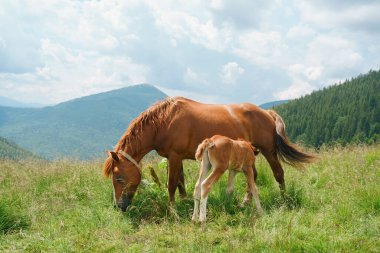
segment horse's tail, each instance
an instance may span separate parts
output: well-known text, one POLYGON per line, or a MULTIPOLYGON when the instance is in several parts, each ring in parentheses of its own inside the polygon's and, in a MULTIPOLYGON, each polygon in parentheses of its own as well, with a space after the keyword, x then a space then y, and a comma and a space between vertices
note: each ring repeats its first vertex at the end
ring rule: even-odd
POLYGON ((208 151, 207 150, 215 145, 210 139, 205 139, 198 147, 195 154, 195 157, 197 161, 201 161, 204 153, 208 151))
POLYGON ((297 167, 303 167, 303 163, 309 163, 313 162, 316 158, 315 156, 306 153, 300 150, 300 148, 294 144, 290 142, 286 135, 285 128, 285 124, 283 120, 280 115, 278 115, 275 111, 271 110, 267 110, 270 115, 272 116, 275 121, 276 128, 275 139, 275 146, 277 155, 280 160, 292 166, 297 167))

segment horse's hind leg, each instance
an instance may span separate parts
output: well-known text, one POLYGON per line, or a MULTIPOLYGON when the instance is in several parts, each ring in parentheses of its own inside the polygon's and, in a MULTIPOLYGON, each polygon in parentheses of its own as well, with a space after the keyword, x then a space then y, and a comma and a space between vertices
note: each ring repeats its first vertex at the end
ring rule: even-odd
POLYGON ((209 191, 211 190, 212 186, 220 177, 224 172, 225 170, 227 170, 222 167, 219 167, 215 166, 211 174, 202 182, 201 187, 201 192, 200 211, 200 215, 199 219, 202 224, 202 226, 204 226, 206 221, 206 211, 207 202, 209 191))
POLYGON ((202 160, 198 179, 195 185, 194 192, 194 209, 192 218, 192 222, 196 222, 199 216, 199 204, 201 197, 201 188, 202 182, 203 182, 207 175, 208 170, 210 166, 206 160, 202 160))
POLYGON ((178 188, 180 196, 182 199, 186 198, 187 194, 186 191, 184 175, 183 163, 181 161, 181 164, 179 176, 179 181, 178 188))
POLYGON ((266 158, 271 167, 273 173, 276 180, 279 184, 279 187, 282 195, 283 194, 285 193, 285 187, 284 172, 282 167, 275 152, 263 152, 263 154, 266 158))

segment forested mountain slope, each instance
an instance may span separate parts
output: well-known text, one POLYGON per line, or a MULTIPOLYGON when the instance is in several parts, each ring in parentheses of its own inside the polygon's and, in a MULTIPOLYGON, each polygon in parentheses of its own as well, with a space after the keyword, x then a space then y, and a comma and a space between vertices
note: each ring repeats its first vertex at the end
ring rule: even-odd
POLYGON ((337 142, 342 144, 346 144, 352 142, 358 142, 371 143, 380 140, 380 71, 369 71, 371 72, 346 81, 341 84, 337 84, 312 93, 312 94, 293 100, 285 104, 275 107, 275 110, 282 116, 286 123, 288 136, 294 141, 300 141, 306 144, 318 147, 324 143, 332 143, 337 142))

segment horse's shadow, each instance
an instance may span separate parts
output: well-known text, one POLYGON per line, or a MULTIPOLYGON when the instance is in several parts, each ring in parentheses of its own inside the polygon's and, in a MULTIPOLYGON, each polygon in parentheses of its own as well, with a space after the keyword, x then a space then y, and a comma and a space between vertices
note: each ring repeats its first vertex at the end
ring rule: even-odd
MULTIPOLYGON (((154 186, 149 188, 145 188, 137 194, 128 210, 122 216, 129 220, 136 229, 143 223, 153 223, 157 224, 166 223, 190 223, 194 203, 192 197, 188 197, 184 199, 178 199, 174 205, 169 205, 167 191, 154 186)), ((209 196, 208 201, 207 210, 210 221, 216 219, 222 215, 227 215, 228 226, 237 226, 241 222, 235 222, 236 215, 250 221, 252 216, 256 216, 256 207, 252 204, 241 206, 241 194, 235 193, 228 195, 222 190, 217 190, 215 193, 209 196)), ((304 205, 305 199, 302 188, 297 188, 294 184, 290 184, 286 193, 282 196, 277 188, 273 187, 269 187, 262 191, 261 202, 266 214, 267 215, 282 206, 289 210, 301 208, 304 205)))

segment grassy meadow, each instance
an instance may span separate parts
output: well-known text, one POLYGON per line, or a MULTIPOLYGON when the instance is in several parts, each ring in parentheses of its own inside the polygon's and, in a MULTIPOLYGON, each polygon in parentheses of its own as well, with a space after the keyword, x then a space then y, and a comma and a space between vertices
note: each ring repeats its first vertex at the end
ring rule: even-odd
MULTIPOLYGON (((193 206, 192 193, 200 165, 193 161, 185 161, 186 185, 189 197, 184 200, 176 199, 177 216, 168 210, 168 194, 165 186, 161 189, 153 182, 148 169, 144 170, 145 183, 140 188, 129 211, 125 214, 114 210, 112 203, 112 190, 111 181, 102 177, 102 161, 85 162, 65 160, 50 162, 37 160, 11 161, 0 161, 0 252, 232 252, 380 252, 380 145, 372 146, 354 146, 323 149, 318 152, 319 160, 302 171, 287 167, 285 168, 287 195, 281 199, 278 186, 266 161, 260 155, 257 164, 259 175, 257 183, 265 214, 259 217, 254 206, 239 207, 245 191, 245 183, 243 174, 237 175, 234 194, 230 197, 225 195, 227 174, 215 185, 209 196, 207 229, 203 231, 199 225, 192 224, 190 220, 193 206)), ((149 164, 155 167, 162 183, 166 182, 166 170, 158 167, 159 158, 152 157, 144 161, 144 168, 149 164)))

